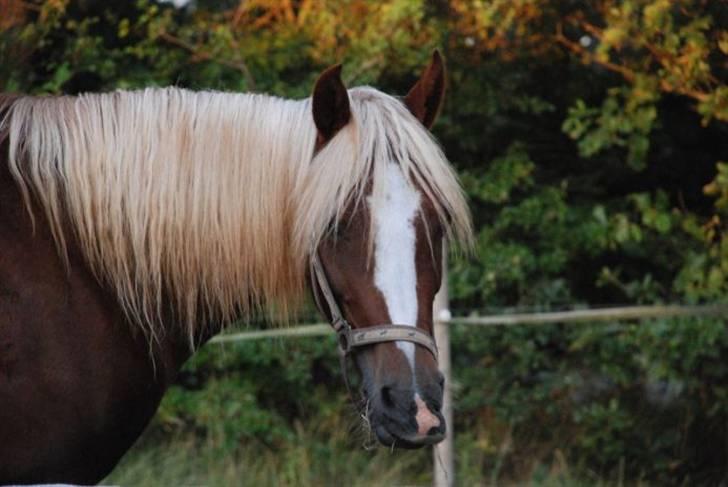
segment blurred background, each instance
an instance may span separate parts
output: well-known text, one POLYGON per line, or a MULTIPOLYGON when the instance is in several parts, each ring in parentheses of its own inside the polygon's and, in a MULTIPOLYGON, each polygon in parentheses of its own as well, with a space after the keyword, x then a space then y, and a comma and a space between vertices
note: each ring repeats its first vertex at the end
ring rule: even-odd
MULTIPOLYGON (((459 316, 648 304, 719 303, 728 295, 728 103, 728 3, 724 0, 371 0, 199 0, 183 1, 0 0, 0 91, 53 94, 174 85, 197 89, 264 92, 287 97, 307 97, 320 70, 341 61, 348 86, 369 84, 391 94, 405 94, 437 47, 446 56, 450 87, 443 111, 433 130, 460 175, 471 203, 477 236, 474 256, 450 258, 450 291, 453 313, 459 316)), ((598 323, 497 327, 451 327, 457 480, 462 485, 718 484, 728 478, 728 337, 724 318, 686 317, 598 323)), ((206 346, 188 363, 148 430, 106 482, 127 485, 319 485, 426 484, 432 481, 432 452, 373 449, 345 393, 333 337, 250 341, 206 346)))

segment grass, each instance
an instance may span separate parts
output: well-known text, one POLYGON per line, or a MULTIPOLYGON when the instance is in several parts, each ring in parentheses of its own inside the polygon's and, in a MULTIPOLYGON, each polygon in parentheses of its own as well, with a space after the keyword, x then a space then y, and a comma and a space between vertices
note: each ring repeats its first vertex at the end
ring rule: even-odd
POLYGON ((349 428, 325 431, 315 425, 307 427, 297 423, 293 437, 277 447, 265 446, 253 440, 239 444, 231 451, 225 451, 218 440, 211 438, 202 438, 187 434, 160 441, 157 434, 145 435, 103 483, 118 485, 149 486, 203 485, 208 486, 302 486, 343 485, 360 486, 385 485, 431 485, 431 450, 405 451, 382 448, 367 450, 348 433, 349 428))
MULTIPOLYGON (((367 450, 349 435, 346 428, 334 431, 324 431, 319 428, 297 424, 295 436, 277 448, 266 447, 253 441, 241 443, 232 451, 223 451, 218 440, 187 435, 164 439, 144 437, 103 483, 126 486, 179 486, 183 485, 226 486, 271 486, 290 487, 351 486, 432 485, 432 450, 405 451, 382 448, 367 450)), ((459 448, 457 485, 471 486, 530 485, 544 487, 622 486, 622 479, 607 480, 591 477, 587 480, 576 478, 570 471, 563 456, 557 454, 554 463, 535 465, 519 479, 499 477, 496 465, 484 472, 482 459, 464 444, 459 448)))

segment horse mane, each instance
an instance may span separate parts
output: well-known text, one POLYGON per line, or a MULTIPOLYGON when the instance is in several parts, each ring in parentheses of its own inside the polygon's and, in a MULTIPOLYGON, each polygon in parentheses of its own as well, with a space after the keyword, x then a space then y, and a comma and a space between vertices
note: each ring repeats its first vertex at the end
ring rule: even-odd
POLYGON ((172 315, 193 342, 210 327, 265 311, 275 321, 284 321, 302 301, 308 258, 351 202, 360 202, 368 189, 375 200, 384 194, 386 164, 398 161, 406 177, 428 193, 451 237, 470 240, 469 211, 457 180, 438 145, 399 100, 367 87, 349 90, 353 120, 315 154, 316 129, 312 119, 310 99, 295 101, 257 94, 239 94, 171 88, 53 97, 21 97, 12 101, 5 117, 0 122, 0 133, 7 132, 9 167, 33 219, 32 202, 37 203, 45 214, 62 258, 66 259, 67 239, 71 234, 96 277, 115 291, 127 316, 153 338, 160 334, 163 318, 172 315))

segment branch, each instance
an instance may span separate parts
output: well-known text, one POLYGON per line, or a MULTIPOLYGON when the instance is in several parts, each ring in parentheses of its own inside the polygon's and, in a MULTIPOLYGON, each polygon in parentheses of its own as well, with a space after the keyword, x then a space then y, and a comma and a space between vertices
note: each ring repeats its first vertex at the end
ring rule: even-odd
POLYGON ((636 75, 634 71, 624 66, 619 65, 606 60, 600 60, 591 52, 576 42, 572 41, 566 37, 563 33, 562 25, 559 23, 557 27, 557 32, 554 36, 556 42, 566 48, 573 53, 583 57, 585 63, 595 63, 611 71, 619 73, 629 82, 634 82, 636 75))
MULTIPOLYGON (((603 67, 608 70, 620 74, 626 80, 631 83, 635 81, 637 75, 634 70, 622 65, 614 63, 608 60, 598 58, 590 51, 579 44, 567 38, 563 33, 562 24, 557 24, 557 31, 554 35, 555 41, 573 53, 579 55, 583 58, 585 64, 593 63, 603 67)), ((661 90, 667 93, 673 93, 687 96, 701 102, 707 101, 710 95, 708 93, 685 87, 675 86, 664 79, 659 79, 658 83, 661 90)), ((591 25, 587 26, 582 25, 583 29, 596 37, 600 38, 599 29, 591 25)), ((662 63, 658 57, 658 62, 662 63)))
MULTIPOLYGON (((673 54, 650 42, 641 31, 633 41, 638 41, 639 45, 645 48, 660 65, 667 69, 672 65, 680 64, 678 58, 673 54)), ((592 36, 600 40, 603 38, 603 29, 583 19, 581 15, 571 15, 566 17, 566 20, 590 34, 592 36)), ((708 73, 708 81, 717 85, 718 81, 712 74, 708 73)))

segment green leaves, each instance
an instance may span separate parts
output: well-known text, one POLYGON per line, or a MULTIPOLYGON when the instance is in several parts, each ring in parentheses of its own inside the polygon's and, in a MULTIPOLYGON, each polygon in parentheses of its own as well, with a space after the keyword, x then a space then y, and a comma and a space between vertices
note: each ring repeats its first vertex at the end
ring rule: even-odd
POLYGON ((489 203, 503 203, 509 200, 512 192, 527 189, 533 185, 532 173, 535 167, 523 145, 519 143, 514 143, 507 149, 506 154, 493 160, 483 174, 479 175, 466 172, 462 177, 462 181, 468 194, 489 203))
POLYGON ((707 184, 704 188, 706 194, 715 198, 715 206, 724 213, 728 208, 728 163, 722 162, 718 162, 716 165, 717 173, 714 180, 707 184))
POLYGON ((626 148, 626 163, 635 170, 643 170, 646 166, 650 141, 649 136, 657 116, 657 110, 655 104, 658 100, 657 93, 649 90, 650 80, 645 79, 643 83, 636 85, 631 89, 621 88, 610 89, 600 108, 588 107, 583 100, 578 99, 574 105, 569 108, 567 117, 563 123, 562 128, 576 143, 582 157, 588 158, 608 149, 615 148, 626 148))

